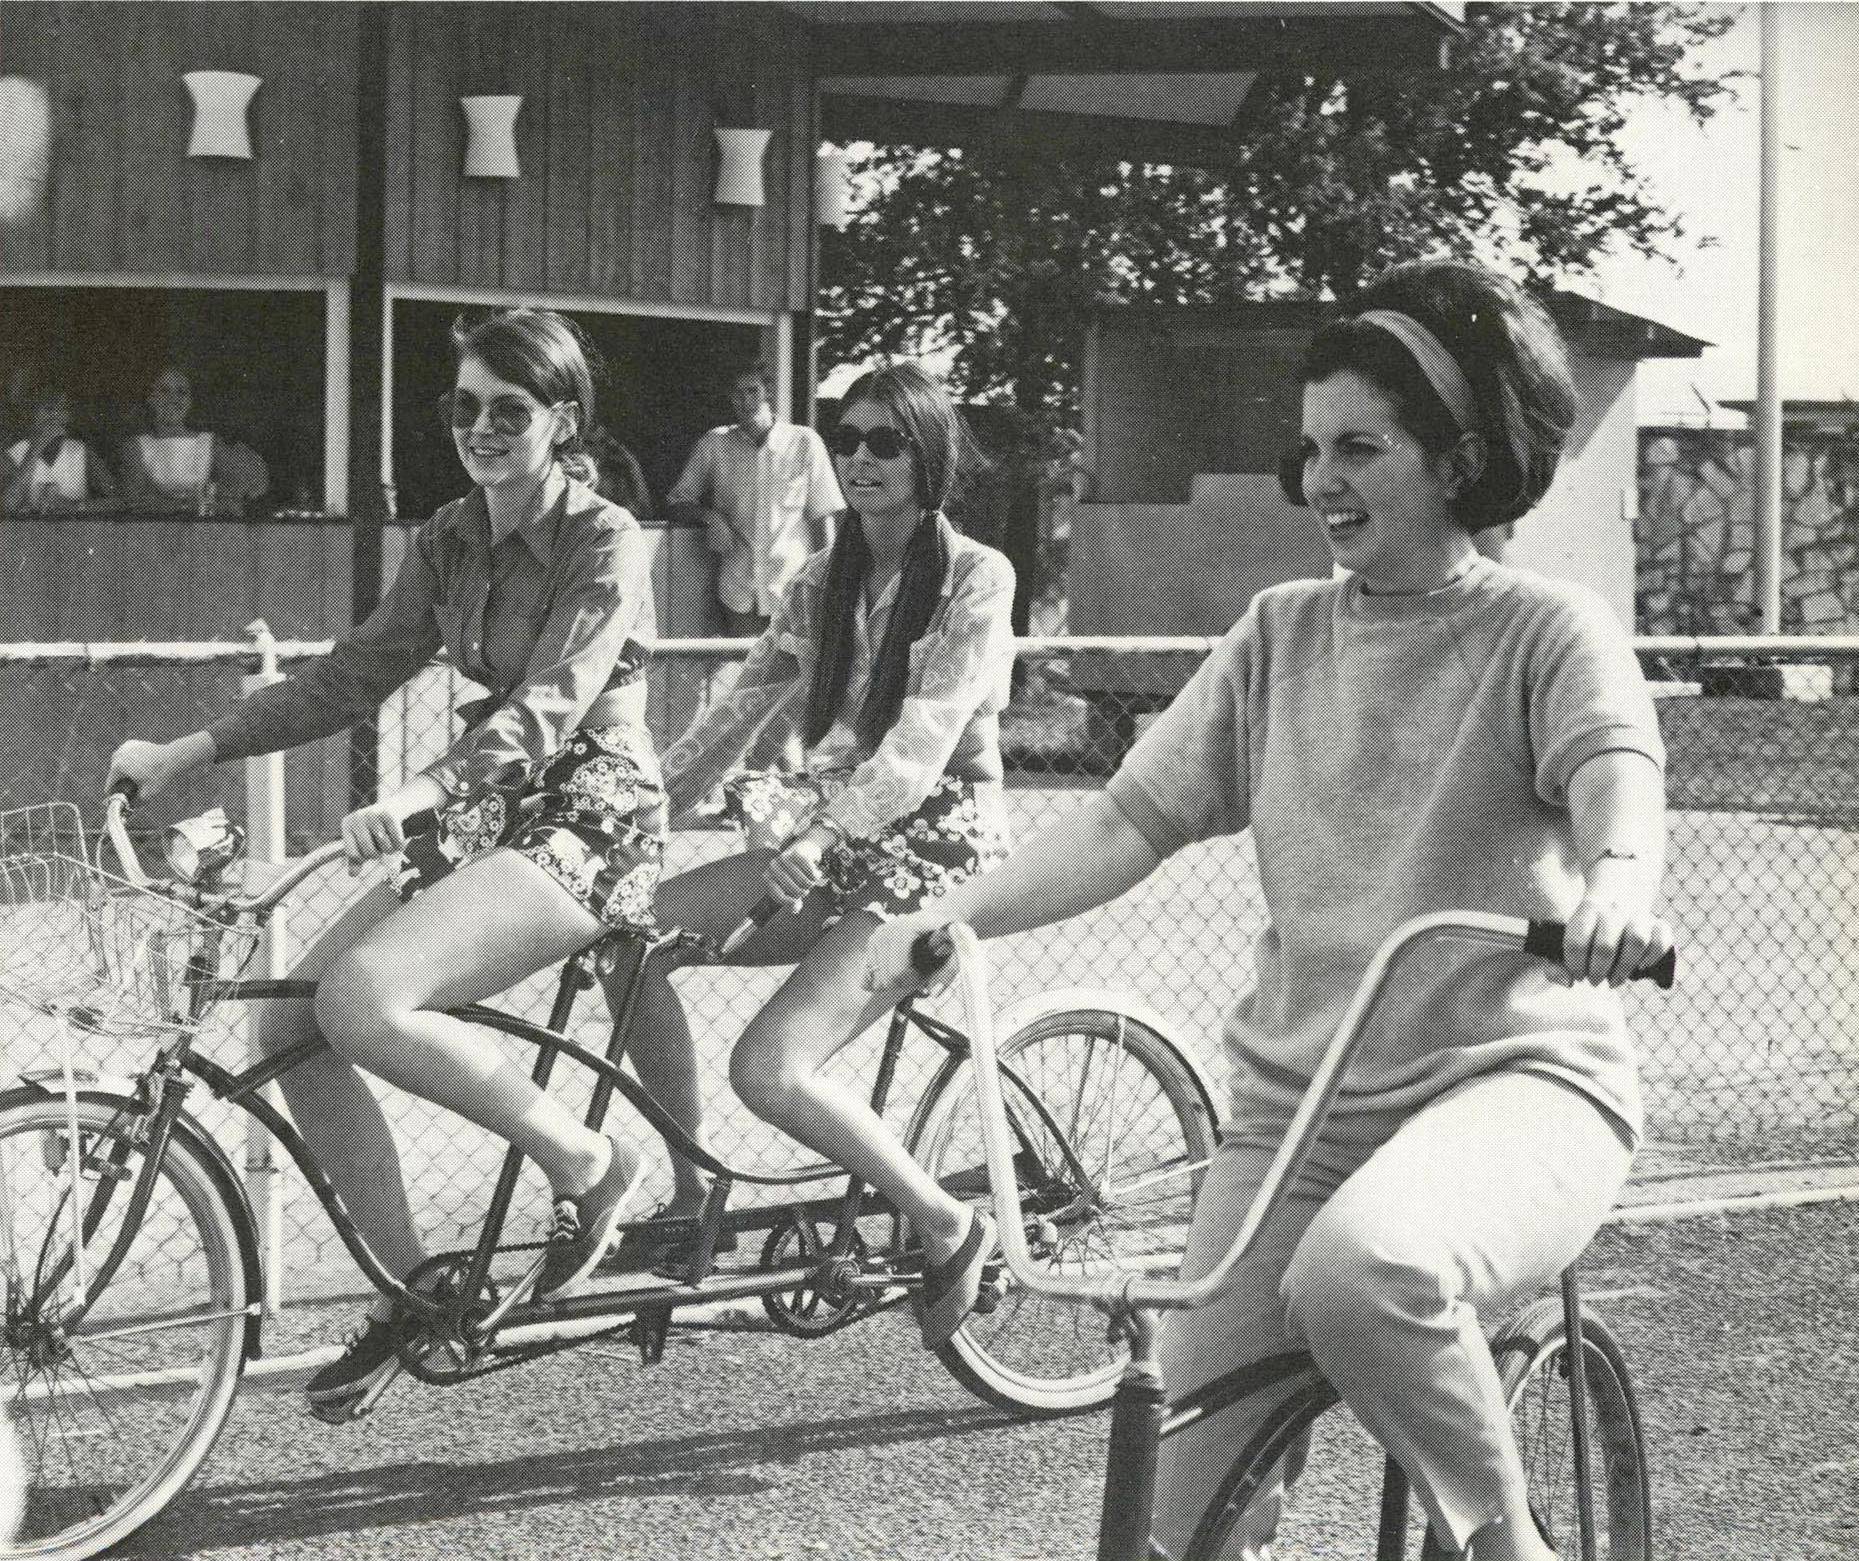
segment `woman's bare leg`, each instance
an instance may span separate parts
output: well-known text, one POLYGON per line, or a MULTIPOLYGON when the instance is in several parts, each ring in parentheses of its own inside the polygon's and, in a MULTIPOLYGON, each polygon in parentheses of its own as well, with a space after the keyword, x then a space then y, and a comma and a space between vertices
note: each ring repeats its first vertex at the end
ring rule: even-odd
POLYGON ((861 1097, 824 1073, 825 1066, 837 1052, 896 1004, 893 999, 872 996, 862 986, 865 946, 879 922, 866 911, 853 911, 822 933, 790 978, 747 1027, 732 1056, 731 1077, 738 1094, 756 1114, 880 1190, 909 1218, 932 1262, 943 1262, 957 1250, 968 1230, 967 1207, 940 1187, 861 1097))
MULTIPOLYGON (((681 965, 673 955, 656 957, 642 974, 627 1051, 641 1084, 685 1132, 701 1144, 705 1142, 701 1071, 687 1015, 669 975, 681 965)), ((721 941, 740 924, 762 895, 762 880, 771 851, 753 851, 704 864, 660 883, 655 910, 661 922, 721 941)), ((797 916, 782 914, 766 925, 730 960, 737 965, 791 964, 799 960, 818 933, 823 911, 797 916)), ((674 1187, 667 1213, 693 1216, 700 1208, 708 1187, 708 1174, 674 1151, 670 1156, 674 1187)), ((611 980, 606 991, 610 1010, 618 1014, 625 995, 611 980)))
MULTIPOLYGON (((424 1260, 425 1250, 409 1207, 401 1165, 392 1133, 373 1091, 354 1065, 326 1047, 283 1075, 278 1082, 293 1121, 363 1237, 390 1273, 403 1278, 424 1260)), ((290 974, 294 979, 317 980, 338 956, 401 906, 396 894, 385 884, 376 886, 348 908, 316 938, 290 974)), ((260 1052, 268 1057, 304 1039, 321 1039, 310 1001, 272 1001, 255 1004, 255 1038, 260 1052)), ((385 1301, 375 1309, 385 1315, 385 1301)))
POLYGON ((510 1142, 537 1163, 558 1195, 578 1196, 603 1175, 610 1157, 608 1142, 501 1054, 481 1030, 443 1011, 491 997, 592 942, 602 930, 598 919, 539 866, 511 850, 497 850, 456 870, 367 932, 334 961, 318 984, 315 1018, 331 1045, 345 1057, 397 1086, 465 1117, 510 1142))

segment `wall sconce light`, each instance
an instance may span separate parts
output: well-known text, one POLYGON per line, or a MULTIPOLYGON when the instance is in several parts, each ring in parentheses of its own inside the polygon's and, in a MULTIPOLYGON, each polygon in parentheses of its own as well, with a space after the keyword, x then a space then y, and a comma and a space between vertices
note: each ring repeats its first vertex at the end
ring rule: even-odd
POLYGON ((762 159, 772 131, 764 129, 740 128, 715 128, 714 133, 719 149, 719 161, 714 197, 716 204, 758 207, 764 204, 762 159))
POLYGON ((51 131, 49 95, 40 81, 14 75, 0 75, 0 223, 26 217, 44 204, 49 164, 51 131))
POLYGON ((194 118, 186 155, 193 158, 216 157, 249 160, 253 155, 247 121, 247 109, 263 78, 245 73, 214 70, 197 70, 184 73, 183 80, 193 101, 194 118))
POLYGON ((478 178, 517 178, 521 174, 514 138, 514 125, 522 103, 521 95, 461 96, 460 102, 467 121, 467 143, 464 161, 464 176, 478 178))
POLYGON ((816 155, 814 192, 815 200, 815 217, 818 224, 843 231, 850 218, 851 197, 850 154, 826 142, 816 155))

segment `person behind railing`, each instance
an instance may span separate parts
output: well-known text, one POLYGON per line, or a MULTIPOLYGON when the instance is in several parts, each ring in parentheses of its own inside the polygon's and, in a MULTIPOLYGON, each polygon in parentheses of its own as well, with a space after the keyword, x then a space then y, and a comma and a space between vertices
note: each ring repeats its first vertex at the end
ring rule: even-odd
MULTIPOLYGON (((731 1082, 753 1112, 877 1188, 906 1214, 927 1255, 923 1327, 926 1344, 946 1342, 972 1307, 993 1243, 991 1224, 944 1191, 859 1097, 826 1074, 827 1062, 886 1009, 859 987, 865 943, 877 926, 999 858, 1006 846, 998 725, 1012 662, 1013 573, 1004 556, 957 533, 944 515, 964 445, 960 421, 944 387, 915 363, 903 362, 868 373, 851 386, 830 442, 847 505, 832 545, 809 558, 754 645, 732 691, 702 712, 664 755, 666 789, 676 815, 709 794, 772 720, 795 714, 805 739, 805 769, 794 775, 749 774, 733 787, 749 850, 668 879, 659 892, 662 919, 722 940, 765 895, 787 905, 742 945, 737 964, 799 966, 744 1030, 731 1059, 731 1082)), ((632 1054, 643 1083, 689 1127, 701 1119, 690 1030, 678 997, 656 961, 641 990, 632 1054)), ((663 1234, 645 1229, 615 1259, 626 1266, 679 1268, 705 1184, 693 1166, 677 1161, 674 1200, 661 1214, 663 1234)))
MULTIPOLYGON (((1588 590, 1508 568, 1480 554, 1476 534, 1527 513, 1550 485, 1577 408, 1562 343, 1546 313, 1506 278, 1445 260, 1391 270, 1315 336, 1303 364, 1303 447, 1284 472, 1288 495, 1319 510, 1341 577, 1263 591, 1097 797, 1020 846, 1005 865, 882 929, 870 942, 866 982, 879 995, 910 985, 910 946, 925 930, 960 919, 993 936, 1053 923, 1118 897, 1187 843, 1251 829, 1270 922, 1257 944, 1256 981, 1228 1022, 1232 1112, 1200 1192, 1182 1273, 1196 1279, 1225 1255, 1311 1075, 1377 945, 1410 916, 1458 908, 1568 921, 1561 970, 1485 945, 1443 943, 1397 969, 1312 1157, 1225 1300, 1172 1320, 1162 1334, 1162 1373, 1172 1400, 1253 1359, 1304 1347, 1411 1479, 1443 1544, 1484 1561, 1547 1561, 1480 1320, 1554 1278, 1587 1244, 1619 1192, 1642 1127, 1635 1061, 1613 987, 1671 947, 1671 931, 1655 909, 1664 852, 1661 734, 1628 637, 1588 590)), ((1274 1404, 1264 1392, 1184 1430, 1161 1445, 1156 1548, 1181 1556, 1223 1473, 1274 1404)), ((1284 1484, 1260 1497, 1242 1525, 1246 1557, 1267 1555, 1284 1484)))
POLYGON ((269 480, 262 459, 237 440, 218 440, 213 432, 193 429, 188 422, 193 405, 193 382, 182 368, 172 364, 163 368, 151 384, 144 401, 148 428, 123 440, 120 455, 125 499, 129 507, 155 511, 191 511, 201 514, 240 514, 249 502, 267 492, 269 480))
POLYGON ((0 507, 10 512, 48 512, 92 507, 115 498, 118 486, 108 467, 84 441, 71 432, 72 406, 68 391, 56 384, 41 384, 28 394, 29 426, 26 434, 4 450, 4 472, 0 474, 0 507))
MULTIPOLYGON (((660 863, 666 809, 645 721, 644 646, 654 630, 649 541, 637 523, 562 472, 594 410, 591 374, 578 331, 555 313, 517 309, 453 331, 457 374, 439 409, 473 488, 414 532, 404 564, 378 607, 324 658, 249 697, 205 730, 166 744, 125 742, 110 770, 150 795, 200 765, 289 748, 362 720, 444 647, 455 666, 493 692, 469 714, 467 730, 427 769, 342 821, 350 868, 386 858, 390 872, 315 940, 294 973, 318 981, 314 1003, 262 1003, 257 1040, 266 1054, 321 1032, 331 1049, 280 1079, 294 1119, 369 1243, 392 1274, 405 1278, 425 1259, 390 1129, 359 1068, 466 1117, 522 1149, 548 1177, 555 1203, 540 1289, 566 1289, 594 1268, 641 1176, 640 1153, 587 1127, 474 1028, 444 1012, 492 996, 593 942, 606 928, 647 922, 660 863), (438 829, 408 841, 404 821, 437 808, 438 829)), ((364 1410, 397 1367, 389 1302, 380 1301, 344 1356, 310 1379, 307 1392, 326 1419, 364 1410)))

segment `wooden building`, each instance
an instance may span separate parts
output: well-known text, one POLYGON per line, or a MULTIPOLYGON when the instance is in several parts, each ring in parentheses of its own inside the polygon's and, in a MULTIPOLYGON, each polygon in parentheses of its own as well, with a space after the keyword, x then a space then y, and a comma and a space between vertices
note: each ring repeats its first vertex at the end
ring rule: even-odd
MULTIPOLYGON (((570 312, 590 332, 609 369, 600 420, 631 448, 661 495, 697 434, 722 419, 731 366, 760 355, 778 370, 777 409, 804 419, 812 398, 817 170, 824 137, 955 145, 1001 136, 1188 162, 1215 160, 1247 133, 1245 93, 1257 70, 1428 69, 1455 30, 1456 6, 1392 1, 1344 5, 1086 3, 440 4, 7 0, 0 18, 0 75, 36 81, 49 95, 51 139, 44 200, 0 229, 0 366, 32 365, 73 390, 80 430, 105 439, 130 426, 149 380, 168 362, 189 370, 201 425, 234 432, 270 465, 272 504, 243 517, 115 515, 15 529, 0 576, 0 633, 13 640, 232 638, 261 613, 281 637, 333 634, 371 604, 399 551, 398 520, 420 520, 460 486, 450 442, 429 411, 451 368, 445 333, 459 310, 533 301, 570 312)), ((708 558, 695 534, 665 533, 660 551, 661 631, 710 632, 708 558)))

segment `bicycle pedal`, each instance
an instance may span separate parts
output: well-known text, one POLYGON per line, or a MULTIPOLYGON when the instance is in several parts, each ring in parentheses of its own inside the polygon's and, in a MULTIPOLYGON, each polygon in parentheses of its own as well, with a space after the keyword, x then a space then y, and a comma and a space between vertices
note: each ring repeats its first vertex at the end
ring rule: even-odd
POLYGON ((310 1402, 308 1406, 310 1413, 325 1424, 336 1425, 350 1424, 367 1418, 387 1389, 400 1375, 401 1368, 397 1365, 361 1393, 347 1399, 322 1403, 310 1402))
POLYGON ((984 1264, 973 1312, 980 1315, 991 1314, 1005 1297, 1007 1286, 1002 1264, 997 1261, 984 1264))

